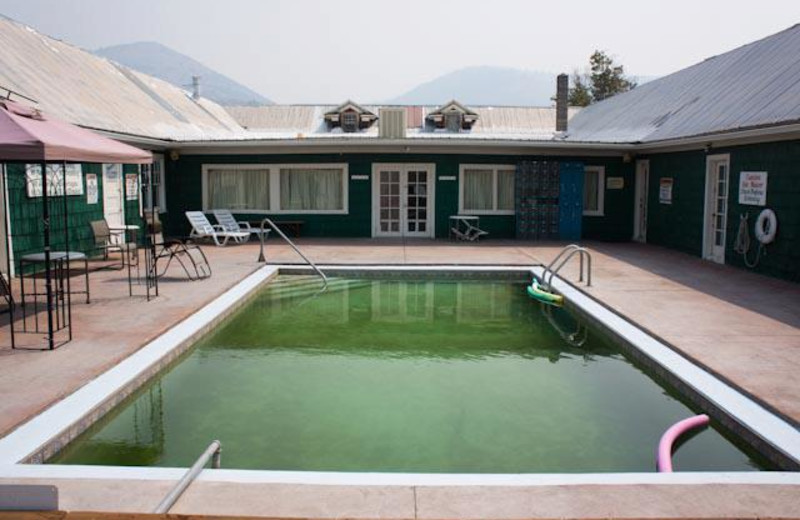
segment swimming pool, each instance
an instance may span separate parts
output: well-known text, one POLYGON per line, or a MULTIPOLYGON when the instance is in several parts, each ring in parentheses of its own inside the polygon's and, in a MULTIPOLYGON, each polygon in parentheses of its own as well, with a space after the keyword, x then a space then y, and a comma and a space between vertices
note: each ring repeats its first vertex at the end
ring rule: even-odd
MULTIPOLYGON (((567 311, 543 306, 527 298, 523 284, 507 281, 337 279, 326 293, 317 295, 318 281, 303 276, 282 276, 268 285, 252 301, 197 344, 187 356, 147 384, 55 456, 50 463, 187 467, 213 438, 223 441, 225 468, 324 471, 452 473, 647 472, 654 470, 654 451, 660 435, 669 425, 695 412, 673 392, 658 385, 596 329, 588 327, 567 311)), ((712 427, 691 438, 675 454, 676 469, 713 471, 761 469, 766 464, 712 427)))

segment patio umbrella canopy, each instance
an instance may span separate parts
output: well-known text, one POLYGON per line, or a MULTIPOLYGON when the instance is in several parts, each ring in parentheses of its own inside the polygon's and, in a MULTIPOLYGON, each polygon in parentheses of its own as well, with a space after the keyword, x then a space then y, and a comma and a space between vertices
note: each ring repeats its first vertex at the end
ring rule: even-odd
POLYGON ((73 162, 147 164, 153 162, 151 153, 97 134, 93 132, 43 114, 37 109, 8 100, 0 100, 0 161, 19 161, 42 162, 58 161, 73 162))

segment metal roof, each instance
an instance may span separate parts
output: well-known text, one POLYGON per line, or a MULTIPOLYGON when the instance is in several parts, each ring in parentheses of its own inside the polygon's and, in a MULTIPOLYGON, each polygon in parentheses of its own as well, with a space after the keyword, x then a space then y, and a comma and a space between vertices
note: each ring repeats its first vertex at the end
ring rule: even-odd
MULTIPOLYGON (((424 116, 438 108, 434 107, 404 106, 409 113, 407 139, 459 139, 552 140, 556 134, 555 127, 555 107, 468 107, 478 115, 478 119, 470 131, 456 132, 425 129, 424 116)), ((350 139, 378 137, 378 122, 368 129, 357 132, 347 133, 337 129, 329 130, 324 123, 324 114, 335 108, 331 105, 271 105, 256 107, 226 107, 232 116, 249 131, 252 138, 333 138, 350 139)), ((382 107, 397 107, 397 105, 363 105, 364 109, 377 114, 382 107)), ((570 108, 570 118, 581 109, 570 108)))
POLYGON ((162 139, 183 140, 234 138, 246 133, 222 107, 204 98, 195 102, 187 92, 166 82, 132 70, 71 45, 41 34, 28 26, 0 16, 0 85, 37 100, 39 108, 60 118, 82 126, 118 133, 162 139))
POLYGON ((654 142, 789 123, 800 121, 800 23, 781 32, 717 56, 586 108, 570 121, 567 141, 588 142, 654 142))

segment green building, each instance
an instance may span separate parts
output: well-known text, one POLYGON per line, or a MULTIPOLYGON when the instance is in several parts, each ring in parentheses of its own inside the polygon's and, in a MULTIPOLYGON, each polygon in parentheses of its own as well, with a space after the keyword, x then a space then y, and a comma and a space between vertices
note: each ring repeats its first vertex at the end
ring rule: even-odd
MULTIPOLYGON (((187 210, 231 209, 239 219, 257 222, 267 216, 278 222, 291 223, 308 237, 449 238, 458 215, 477 217, 487 239, 637 241, 662 246, 789 280, 800 281, 800 60, 800 26, 796 26, 580 110, 566 106, 566 76, 559 77, 556 107, 473 107, 454 100, 438 106, 370 106, 347 101, 338 106, 286 105, 223 108, 203 98, 52 39, 60 60, 43 55, 51 51, 35 42, 45 37, 0 19, 0 34, 25 62, 0 55, 0 83, 38 100, 44 110, 157 153, 155 164, 144 172, 156 189, 131 194, 99 165, 83 165, 83 175, 94 173, 103 200, 109 191, 126 198, 124 220, 137 219, 142 207, 157 206, 169 235, 188 235, 187 210), (756 223, 765 208, 774 211, 778 228, 766 229, 765 245, 756 238, 756 223), (87 102, 82 76, 100 77, 87 102), (58 92, 46 88, 47 77, 60 76, 65 86, 58 92), (746 214, 750 242, 739 230, 746 214)), ((25 196, 6 194, 14 209, 10 213, 11 234, 36 214, 24 209, 33 202, 25 196)), ((76 196, 75 213, 103 214, 76 196)), ((77 217, 71 224, 84 239, 88 223, 77 217)), ((37 244, 14 242, 14 255, 35 248, 37 244)), ((7 177, 20 166, 6 168, 7 177)))

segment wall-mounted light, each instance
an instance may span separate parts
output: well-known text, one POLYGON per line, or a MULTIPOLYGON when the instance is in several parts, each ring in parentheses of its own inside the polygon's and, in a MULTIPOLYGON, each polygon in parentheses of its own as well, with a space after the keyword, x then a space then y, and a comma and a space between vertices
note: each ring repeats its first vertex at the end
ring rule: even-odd
POLYGON ((633 158, 632 154, 628 153, 625 153, 622 158, 624 163, 628 163, 632 162, 633 158))
POLYGON ((704 149, 705 153, 710 153, 712 150, 712 142, 711 144, 710 142, 705 144, 704 149))
POLYGON ((171 160, 173 161, 177 161, 180 157, 180 153, 176 150, 171 150, 169 154, 171 160))

